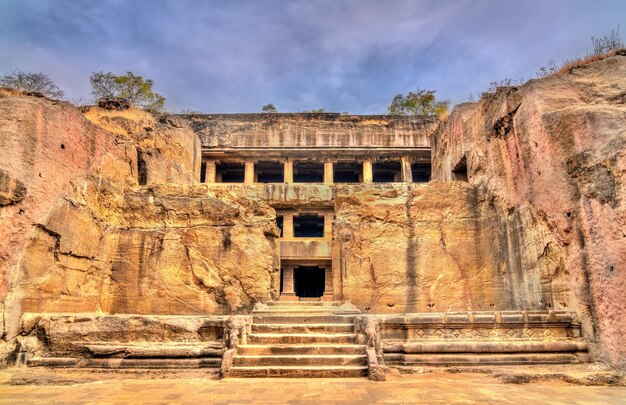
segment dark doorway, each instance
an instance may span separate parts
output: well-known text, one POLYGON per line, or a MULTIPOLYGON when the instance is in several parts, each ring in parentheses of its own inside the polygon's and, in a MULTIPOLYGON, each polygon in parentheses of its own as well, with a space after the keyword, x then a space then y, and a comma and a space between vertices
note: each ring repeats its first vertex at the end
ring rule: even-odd
POLYGON ((323 182, 324 171, 324 167, 323 163, 309 162, 294 162, 294 182, 299 183, 319 183, 323 182))
POLYGON ((426 182, 430 181, 431 169, 431 165, 428 163, 413 163, 411 167, 412 173, 412 178, 413 182, 426 182))
POLYGON ((324 217, 320 216, 312 215, 302 215, 293 217, 294 233, 294 237, 324 237, 324 217))
POLYGON ((333 164, 333 182, 338 183, 357 183, 361 181, 362 164, 354 162, 337 162, 333 164))
POLYGON ((299 266, 294 268, 294 291, 296 296, 308 298, 320 297, 324 294, 325 278, 325 268, 316 266, 299 266))
POLYGON ((255 170, 257 178, 257 183, 280 183, 284 182, 284 166, 283 162, 262 161, 255 164, 255 170))
POLYGON ((243 183, 245 170, 244 163, 216 163, 216 181, 224 183, 243 183))
POLYGON ((401 182, 401 165, 399 161, 384 161, 373 163, 373 182, 401 182))

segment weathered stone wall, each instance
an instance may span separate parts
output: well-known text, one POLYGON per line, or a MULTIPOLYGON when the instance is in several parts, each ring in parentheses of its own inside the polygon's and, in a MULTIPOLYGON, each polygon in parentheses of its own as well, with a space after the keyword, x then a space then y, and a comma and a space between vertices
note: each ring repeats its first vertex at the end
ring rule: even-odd
POLYGON ((512 242, 508 260, 517 262, 522 274, 527 274, 542 245, 543 251, 539 258, 550 272, 565 275, 572 291, 569 300, 557 300, 552 306, 569 304, 583 317, 583 335, 592 340, 598 358, 619 367, 626 367, 626 348, 623 343, 626 330, 626 207, 622 201, 626 187, 622 178, 626 168, 626 56, 615 56, 556 75, 531 81, 520 87, 506 87, 483 97, 480 102, 458 106, 433 138, 433 178, 448 181, 452 179, 455 166, 465 156, 471 185, 483 187, 493 197, 502 216, 500 222, 508 224, 504 229, 506 238, 512 242))
POLYGON ((258 147, 262 148, 283 147, 351 147, 367 148, 378 147, 429 147, 431 135, 436 125, 435 120, 415 117, 367 116, 320 113, 273 113, 269 114, 198 114, 180 116, 186 119, 200 137, 204 148, 243 148, 258 147))
POLYGON ((523 270, 509 259, 510 246, 503 228, 508 225, 499 221, 500 215, 491 198, 483 189, 458 182, 452 183, 431 182, 427 184, 338 188, 335 201, 337 210, 334 229, 335 247, 334 257, 335 275, 335 291, 342 291, 344 299, 349 300, 362 310, 379 313, 428 312, 472 310, 541 309, 558 300, 552 293, 561 283, 560 274, 545 274, 542 266, 536 261, 523 270))

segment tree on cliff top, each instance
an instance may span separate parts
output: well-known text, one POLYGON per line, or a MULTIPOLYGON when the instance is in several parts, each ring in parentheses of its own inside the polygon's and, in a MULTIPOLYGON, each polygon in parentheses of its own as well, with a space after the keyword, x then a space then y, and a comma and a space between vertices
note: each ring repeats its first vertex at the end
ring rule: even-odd
POLYGON ((31 92, 40 93, 50 98, 61 98, 64 96, 64 92, 56 86, 56 85, 46 74, 42 73, 23 72, 18 69, 14 73, 5 75, 0 77, 0 87, 6 88, 18 92, 31 92))
POLYGON ((409 92, 406 96, 402 94, 396 95, 388 107, 388 111, 390 115, 414 115, 423 117, 434 116, 440 117, 447 112, 450 104, 449 100, 436 101, 435 90, 423 90, 418 88, 413 92, 409 92))
POLYGON ((276 107, 272 104, 270 104, 272 103, 262 106, 261 111, 265 113, 277 113, 278 111, 276 107))
POLYGON ((106 73, 102 72, 94 72, 90 77, 90 81, 92 88, 92 94, 96 100, 102 98, 107 97, 122 98, 127 100, 133 105, 137 107, 148 108, 156 110, 161 110, 164 106, 166 98, 152 91, 153 80, 144 78, 129 71, 124 75, 115 75, 110 72, 106 73))

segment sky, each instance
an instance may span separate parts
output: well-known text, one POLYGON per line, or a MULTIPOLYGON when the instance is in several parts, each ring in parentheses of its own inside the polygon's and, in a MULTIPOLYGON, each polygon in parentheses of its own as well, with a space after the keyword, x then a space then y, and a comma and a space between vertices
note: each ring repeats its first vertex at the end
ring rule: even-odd
POLYGON ((0 0, 0 75, 20 70, 47 73, 64 92, 69 100, 83 104, 91 102, 89 75, 98 71, 122 74, 129 71, 154 80, 154 90, 167 98, 166 108, 171 111, 191 110, 208 113, 259 112, 263 104, 272 103, 283 113, 321 108, 331 111, 358 114, 383 114, 394 95, 418 89, 437 90, 437 96, 457 104, 479 95, 491 82, 507 78, 528 80, 534 78, 540 66, 582 56, 591 49, 591 37, 605 36, 621 24, 622 40, 626 40, 626 0, 306 0, 204 0, 0 0))

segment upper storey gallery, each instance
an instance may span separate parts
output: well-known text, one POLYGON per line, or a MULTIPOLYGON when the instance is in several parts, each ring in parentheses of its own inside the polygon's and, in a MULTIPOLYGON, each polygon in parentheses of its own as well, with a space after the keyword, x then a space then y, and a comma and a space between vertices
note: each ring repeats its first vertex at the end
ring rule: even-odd
POLYGON ((208 183, 314 183, 422 182, 430 180, 430 138, 436 126, 435 119, 409 116, 364 115, 344 115, 336 113, 273 113, 269 114, 201 114, 184 116, 199 136, 202 143, 202 160, 201 181, 208 183))

